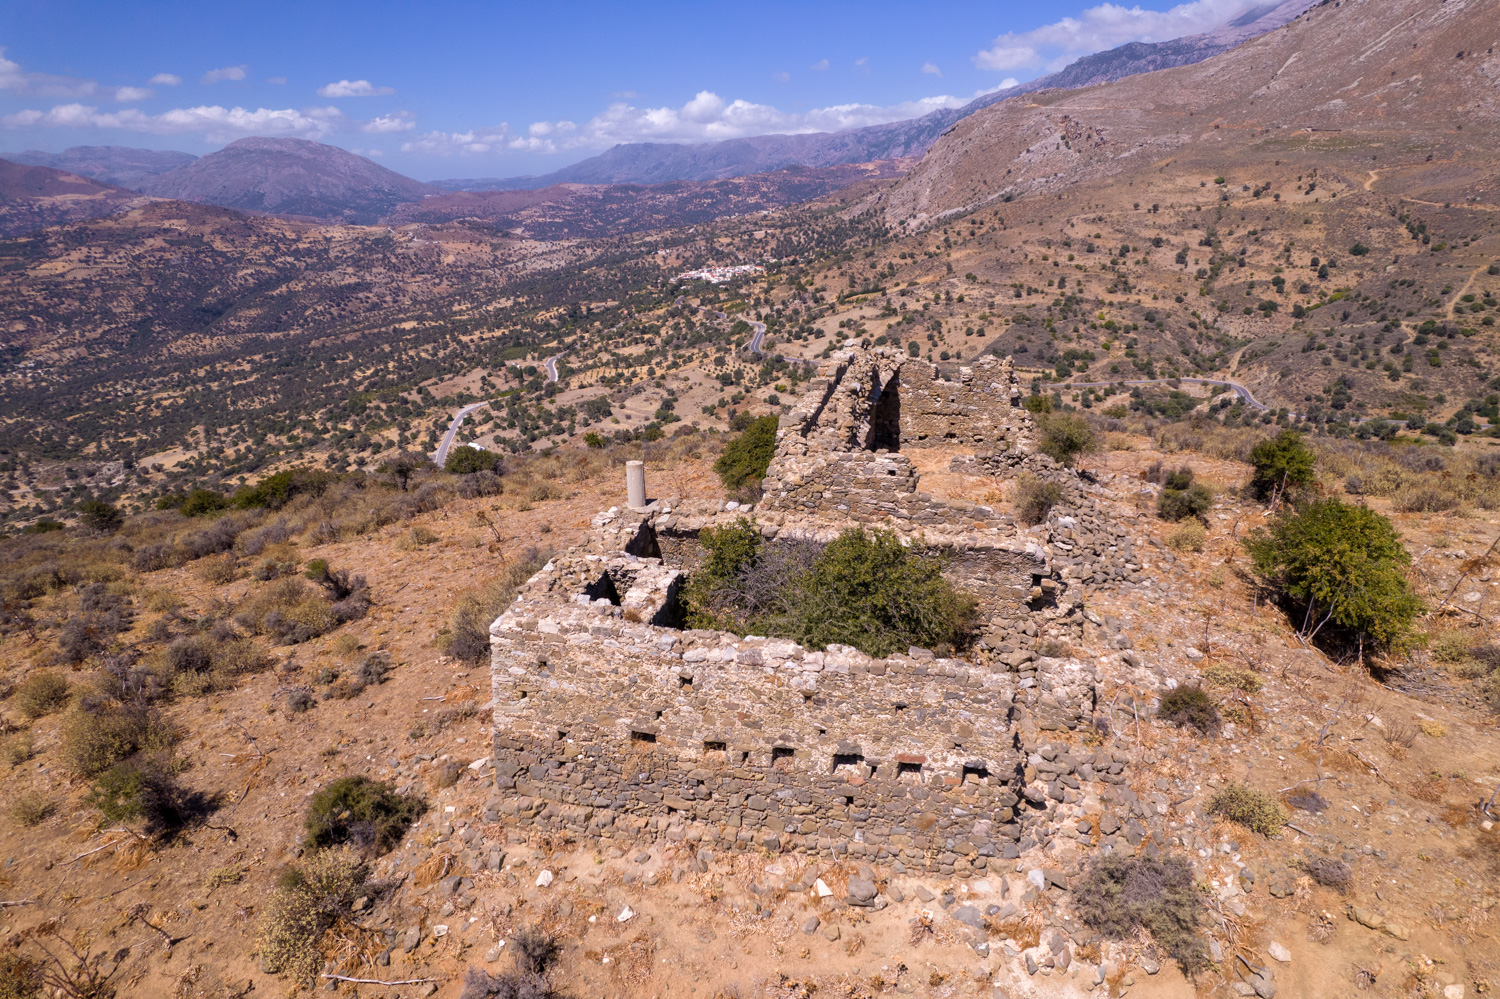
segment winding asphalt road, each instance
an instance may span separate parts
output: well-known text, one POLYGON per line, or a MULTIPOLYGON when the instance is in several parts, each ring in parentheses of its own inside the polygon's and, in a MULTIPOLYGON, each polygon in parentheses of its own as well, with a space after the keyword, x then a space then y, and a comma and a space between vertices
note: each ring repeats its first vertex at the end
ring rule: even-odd
POLYGON ((435 464, 440 467, 444 466, 454 440, 463 423, 469 414, 490 404, 486 401, 465 406, 457 411, 438 449, 432 457, 435 464))
POLYGON ((1256 400, 1248 388, 1234 381, 1184 377, 1171 379, 1121 380, 1101 382, 1077 382, 1065 383, 1064 387, 1070 388, 1107 387, 1115 385, 1137 386, 1153 384, 1162 384, 1174 382, 1198 384, 1221 385, 1234 391, 1239 398, 1252 409, 1263 412, 1270 412, 1270 407, 1256 400))
MULTIPOLYGON (((488 401, 467 405, 457 411, 437 451, 432 457, 435 464, 440 467, 444 465, 456 435, 469 414, 478 409, 489 405, 488 401)), ((556 363, 565 355, 561 352, 544 360, 543 364, 547 373, 546 383, 556 383, 559 379, 556 363)))

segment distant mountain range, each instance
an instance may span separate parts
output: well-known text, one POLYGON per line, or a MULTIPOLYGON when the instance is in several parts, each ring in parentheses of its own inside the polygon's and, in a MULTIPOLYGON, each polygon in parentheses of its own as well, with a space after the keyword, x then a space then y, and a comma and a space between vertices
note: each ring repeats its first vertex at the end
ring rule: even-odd
MULTIPOLYGON (((302 139, 251 137, 200 158, 187 153, 104 146, 73 147, 57 154, 33 151, 4 155, 13 163, 54 170, 151 195, 250 211, 353 224, 373 224, 395 218, 449 218, 466 209, 493 223, 518 224, 527 229, 579 234, 596 230, 577 214, 585 205, 615 206, 606 213, 611 223, 638 227, 653 216, 696 220, 704 211, 752 210, 789 203, 783 199, 799 191, 825 192, 836 177, 848 183, 873 175, 868 169, 835 170, 815 176, 781 176, 729 190, 679 189, 674 195, 687 199, 681 208, 670 206, 665 192, 639 211, 622 211, 620 199, 593 192, 586 196, 559 185, 656 185, 684 181, 702 182, 773 175, 792 168, 818 171, 922 156, 945 132, 975 113, 1010 98, 1049 89, 1073 89, 1203 61, 1292 21, 1316 0, 1275 0, 1247 9, 1213 32, 1162 42, 1129 44, 1079 59, 1062 70, 1016 87, 985 94, 961 108, 939 110, 915 119, 831 133, 757 136, 702 144, 633 143, 617 145, 603 153, 540 177, 418 182, 340 148, 302 139), (426 213, 412 209, 425 199, 461 191, 530 191, 554 188, 546 199, 447 199, 426 213), (568 207, 541 219, 535 208, 540 204, 568 207)), ((13 228, 27 213, 12 203, 13 228)), ((117 196, 99 197, 86 210, 93 210, 117 196)))
POLYGON ((52 168, 124 188, 137 189, 150 178, 189 164, 198 159, 195 155, 181 151, 143 149, 117 146, 75 146, 56 153, 34 150, 0 155, 14 163, 52 168))

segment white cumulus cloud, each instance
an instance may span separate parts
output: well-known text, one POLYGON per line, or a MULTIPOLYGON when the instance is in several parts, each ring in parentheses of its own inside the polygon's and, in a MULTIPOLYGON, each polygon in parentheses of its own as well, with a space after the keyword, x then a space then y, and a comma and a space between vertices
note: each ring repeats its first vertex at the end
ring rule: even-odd
POLYGON ((982 69, 1002 71, 1061 67, 1079 57, 1134 41, 1157 42, 1207 31, 1224 23, 1245 9, 1246 0, 1191 0, 1164 11, 1147 10, 1139 6, 1126 7, 1109 1, 1084 10, 1078 17, 1068 17, 1026 32, 1008 32, 997 37, 992 44, 974 57, 975 64, 982 69))
POLYGON ((429 132, 403 143, 401 148, 403 152, 437 155, 474 154, 484 154, 504 151, 514 137, 507 123, 501 125, 460 132, 429 132))
POLYGON ((396 93, 393 87, 373 85, 369 80, 349 80, 345 79, 324 85, 317 90, 318 95, 325 98, 340 98, 382 96, 396 93))
POLYGON ((211 70, 203 74, 199 81, 203 84, 208 85, 223 81, 240 81, 245 79, 248 66, 242 64, 237 66, 225 67, 211 70))
POLYGON ((153 92, 147 88, 123 86, 115 89, 113 96, 116 101, 121 103, 136 102, 143 100, 151 96, 153 92))
POLYGON ((920 72, 924 74, 934 75, 940 77, 942 76, 942 71, 938 66, 931 62, 925 62, 922 66, 920 72))
POLYGON ((182 78, 176 74, 168 73, 159 73, 150 78, 149 83, 158 86, 179 86, 182 82, 182 78))
POLYGON ((680 107, 639 107, 620 100, 585 123, 565 121, 531 123, 524 135, 514 135, 507 125, 467 132, 433 132, 407 141, 402 151, 443 155, 496 153, 504 150, 546 153, 603 148, 621 143, 650 142, 698 143, 773 133, 831 132, 918 117, 937 109, 963 106, 970 98, 942 95, 888 105, 850 103, 793 113, 745 100, 728 100, 713 92, 704 89, 680 107))
POLYGON ((0 125, 11 128, 71 128, 92 127, 162 135, 190 133, 201 134, 210 141, 226 141, 250 135, 265 135, 322 138, 347 125, 348 121, 340 110, 334 107, 301 109, 251 109, 210 105, 174 109, 153 115, 132 108, 109 112, 79 102, 55 106, 48 111, 26 110, 0 117, 0 125))
POLYGON ((362 132, 373 134, 388 134, 412 131, 416 126, 415 117, 411 112, 399 111, 391 114, 381 115, 362 123, 359 127, 362 132))
POLYGON ((824 71, 830 69, 830 63, 829 59, 825 58, 815 63, 810 66, 811 69, 817 71, 824 71))

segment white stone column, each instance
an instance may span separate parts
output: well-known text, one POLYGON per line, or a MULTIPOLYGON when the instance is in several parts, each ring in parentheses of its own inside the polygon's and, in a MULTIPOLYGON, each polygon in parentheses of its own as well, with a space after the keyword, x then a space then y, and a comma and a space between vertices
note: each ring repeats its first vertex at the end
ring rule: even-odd
POLYGON ((637 510, 643 509, 647 506, 645 479, 644 462, 637 460, 626 462, 627 504, 629 508, 637 510))

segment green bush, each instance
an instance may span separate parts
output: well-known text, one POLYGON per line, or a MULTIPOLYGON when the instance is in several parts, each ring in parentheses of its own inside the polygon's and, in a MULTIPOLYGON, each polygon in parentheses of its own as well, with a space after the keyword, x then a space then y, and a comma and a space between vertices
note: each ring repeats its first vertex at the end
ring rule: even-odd
POLYGON ((337 478, 333 473, 317 469, 292 468, 270 475, 253 486, 244 486, 237 490, 230 499, 233 505, 242 509, 255 508, 280 509, 298 495, 320 496, 337 478))
POLYGON ((1143 929, 1149 932, 1154 942, 1179 963, 1185 975, 1193 975, 1206 966, 1208 955, 1198 929, 1203 906, 1189 861, 1175 855, 1154 859, 1143 856, 1127 857, 1115 852, 1097 859, 1073 890, 1074 905, 1082 922, 1108 938, 1127 941, 1143 929))
POLYGON ((1209 813, 1233 822, 1260 834, 1270 836, 1279 832, 1287 820, 1286 812, 1274 796, 1238 782, 1230 782, 1216 792, 1208 802, 1207 809, 1209 813))
POLYGON ((1285 428, 1274 437, 1261 441, 1250 452, 1250 462, 1254 469, 1250 485, 1255 497, 1264 500, 1289 489, 1310 486, 1314 480, 1315 455, 1305 443, 1301 434, 1285 428))
POLYGON ((851 529, 822 549, 809 543, 764 543, 753 524, 742 522, 700 534, 706 557, 684 593, 689 625, 790 638, 816 650, 832 643, 850 645, 878 658, 915 646, 945 650, 967 644, 974 619, 975 601, 958 591, 942 576, 943 560, 918 548, 905 546, 892 532, 851 529))
POLYGON ((206 796, 183 787, 172 771, 169 759, 149 754, 141 754, 113 765, 96 779, 85 800, 88 804, 98 809, 110 824, 142 823, 147 834, 156 835, 172 833, 207 814, 213 805, 206 796))
POLYGON ((418 797, 398 794, 387 784, 358 775, 335 780, 316 792, 310 801, 304 822, 306 846, 316 849, 348 844, 375 855, 383 854, 398 844, 409 826, 427 810, 427 803, 418 797))
POLYGON ((112 532, 118 529, 123 522, 123 517, 119 510, 113 506, 97 499, 88 499, 79 503, 76 508, 83 525, 91 530, 101 532, 112 532))
POLYGON ((1163 520, 1177 522, 1192 517, 1201 517, 1212 507, 1214 499, 1212 491, 1205 485, 1195 482, 1192 470, 1184 467, 1166 476, 1158 504, 1158 515, 1163 520))
POLYGON ((64 719, 61 728, 61 756, 64 767, 76 776, 91 779, 139 753, 151 754, 165 752, 176 740, 179 734, 152 709, 135 705, 79 703, 64 719))
POLYGON ((459 475, 496 470, 501 463, 500 455, 493 451, 476 448, 465 444, 451 448, 444 464, 444 471, 459 475))
POLYGON ((180 504, 175 504, 178 510, 185 516, 201 516, 217 512, 227 508, 229 504, 229 499, 222 494, 212 490, 204 489, 195 489, 186 496, 180 504))
POLYGON ((1211 734, 1218 731, 1221 723, 1218 710, 1209 694, 1201 686, 1186 684, 1167 691, 1162 695, 1157 713, 1159 717, 1182 727, 1191 727, 1203 734, 1211 734))
POLYGON ((325 932, 340 919, 352 917, 352 906, 368 879, 369 869, 357 854, 346 847, 317 852, 300 865, 287 868, 278 880, 277 887, 263 909, 259 925, 256 949, 262 966, 267 972, 310 982, 324 960, 318 946, 325 932))
POLYGON ((774 455, 776 435, 780 420, 775 414, 754 419, 741 434, 728 443, 713 467, 726 489, 736 493, 758 490, 774 455))
POLYGON ((1388 518, 1367 508, 1331 499, 1311 503, 1298 512, 1287 511, 1243 541, 1256 573, 1283 596, 1304 640, 1312 639, 1328 624, 1362 649, 1367 643, 1382 649, 1405 638, 1424 608, 1421 600, 1411 591, 1406 573, 1412 559, 1388 518))
POLYGON ((14 694, 16 706, 26 717, 33 719, 41 717, 58 709, 66 704, 69 694, 69 686, 66 679, 59 673, 49 670, 43 670, 34 673, 17 686, 14 694))
POLYGON ((1092 427, 1083 417, 1073 413, 1043 413, 1036 418, 1038 432, 1038 449, 1062 465, 1071 466, 1078 455, 1097 451, 1100 447, 1098 436, 1092 427))
POLYGON ((1018 478, 1013 504, 1017 518, 1023 525, 1030 526, 1044 522, 1051 510, 1062 498, 1062 489, 1057 483, 1046 481, 1026 473, 1018 478))

